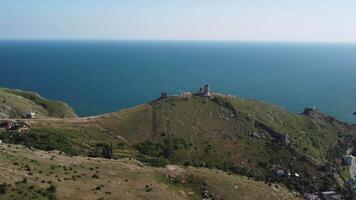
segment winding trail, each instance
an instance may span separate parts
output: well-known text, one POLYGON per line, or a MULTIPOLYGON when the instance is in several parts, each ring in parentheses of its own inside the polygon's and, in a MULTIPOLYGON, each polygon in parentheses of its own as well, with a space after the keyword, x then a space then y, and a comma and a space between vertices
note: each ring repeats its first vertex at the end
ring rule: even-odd
POLYGON ((0 118, 0 122, 3 121, 16 121, 33 122, 50 121, 62 121, 77 122, 81 122, 86 121, 92 119, 100 118, 101 117, 105 115, 99 115, 101 116, 96 116, 72 118, 57 118, 53 117, 39 118, 30 119, 24 118, 0 118))
POLYGON ((356 157, 352 156, 352 161, 350 167, 350 174, 351 178, 354 178, 356 175, 356 157))

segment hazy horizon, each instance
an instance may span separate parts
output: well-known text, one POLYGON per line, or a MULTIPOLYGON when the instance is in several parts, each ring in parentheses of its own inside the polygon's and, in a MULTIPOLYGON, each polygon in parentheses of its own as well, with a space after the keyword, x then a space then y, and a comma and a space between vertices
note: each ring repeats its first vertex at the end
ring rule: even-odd
POLYGON ((213 40, 209 40, 187 39, 124 39, 116 38, 118 39, 96 38, 41 38, 37 38, 33 39, 29 38, 0 38, 0 42, 168 42, 166 43, 173 42, 180 42, 185 43, 183 42, 210 43, 249 43, 264 44, 262 43, 269 44, 335 44, 356 45, 356 41, 296 41, 290 40, 291 41, 284 40, 286 41, 260 40, 218 40, 220 39, 213 40))
POLYGON ((341 0, 337 2, 330 0, 302 0, 297 2, 290 0, 276 0, 268 2, 260 0, 243 1, 215 0, 202 1, 198 0, 193 2, 188 0, 172 1, 154 0, 150 1, 126 0, 109 0, 105 1, 93 0, 79 0, 75 1, 61 0, 46 1, 34 0, 21 1, 17 0, 1 0, 0 8, 0 40, 116 40, 155 41, 159 40, 170 41, 226 41, 249 42, 303 42, 352 43, 356 42, 356 14, 355 10, 356 2, 349 0, 341 0))

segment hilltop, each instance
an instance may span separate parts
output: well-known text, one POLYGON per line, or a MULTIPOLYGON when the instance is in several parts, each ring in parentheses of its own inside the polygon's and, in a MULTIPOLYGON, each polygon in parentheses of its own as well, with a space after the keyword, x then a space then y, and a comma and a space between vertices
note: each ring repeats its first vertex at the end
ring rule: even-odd
POLYGON ((77 117, 73 109, 63 102, 47 100, 36 93, 19 90, 10 89, 4 88, 0 88, 0 118, 21 118, 26 112, 32 111, 36 113, 38 117, 49 117, 68 118, 77 117))
MULTIPOLYGON (((113 159, 131 159, 138 160, 146 165, 154 167, 162 167, 169 165, 187 166, 185 170, 189 169, 210 170, 217 169, 230 173, 242 175, 256 181, 263 181, 270 184, 278 183, 287 187, 290 191, 299 193, 321 191, 336 189, 342 193, 347 193, 347 184, 341 175, 343 171, 340 160, 347 150, 355 140, 356 127, 342 122, 315 109, 307 109, 300 114, 294 114, 281 107, 248 99, 242 99, 237 97, 214 94, 208 97, 191 95, 175 96, 155 100, 149 103, 125 110, 87 118, 41 119, 27 120, 31 125, 31 129, 28 135, 14 134, 0 134, 1 139, 6 142, 20 144, 33 148, 47 151, 58 150, 72 156, 84 156, 113 159)), ((235 199, 230 196, 225 199, 235 199)))

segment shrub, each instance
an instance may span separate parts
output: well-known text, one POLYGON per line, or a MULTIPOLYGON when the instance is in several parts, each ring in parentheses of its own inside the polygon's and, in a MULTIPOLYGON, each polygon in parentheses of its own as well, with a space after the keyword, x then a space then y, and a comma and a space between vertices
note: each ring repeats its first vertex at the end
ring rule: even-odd
POLYGON ((88 156, 91 157, 101 157, 105 158, 110 159, 113 157, 112 148, 110 144, 104 143, 99 143, 97 144, 96 144, 92 147, 91 148, 89 152, 88 151, 88 156))
POLYGON ((7 190, 7 186, 8 187, 6 183, 2 183, 4 184, 0 184, 0 194, 6 194, 7 190))
POLYGON ((99 179, 99 176, 96 174, 92 175, 93 178, 99 179))
POLYGON ((51 193, 55 193, 56 191, 56 186, 52 185, 51 185, 47 188, 47 192, 51 193))
POLYGON ((147 192, 151 192, 153 190, 149 185, 145 185, 145 191, 147 192))

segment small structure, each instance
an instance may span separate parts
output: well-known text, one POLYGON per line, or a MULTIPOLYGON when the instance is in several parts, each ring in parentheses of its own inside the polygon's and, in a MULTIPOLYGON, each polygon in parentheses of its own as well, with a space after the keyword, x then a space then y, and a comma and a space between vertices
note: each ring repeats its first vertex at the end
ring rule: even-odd
POLYGON ((343 157, 343 163, 344 165, 348 165, 348 166, 352 164, 353 156, 349 155, 347 155, 343 157))
POLYGON ((192 93, 190 92, 182 92, 180 96, 185 98, 189 98, 192 97, 192 93))
POLYGON ((324 191, 326 192, 321 192, 322 199, 327 200, 341 200, 341 195, 340 195, 334 191, 324 191))
POLYGON ((280 169, 276 171, 276 175, 279 177, 290 177, 291 175, 291 174, 290 170, 288 170, 280 169))
POLYGON ((303 195, 305 200, 319 200, 318 196, 313 193, 304 193, 304 195, 303 195))
POLYGON ((5 128, 5 130, 9 133, 16 133, 27 134, 29 131, 31 126, 28 124, 24 122, 16 121, 18 122, 7 121, 5 122, 0 123, 0 128, 5 128))
POLYGON ((162 92, 159 99, 167 99, 168 98, 168 94, 166 92, 162 92))
POLYGON ((5 128, 7 130, 11 129, 12 125, 13 127, 13 122, 9 121, 4 121, 0 123, 0 128, 5 128))
POLYGON ((203 87, 205 88, 200 88, 198 93, 195 93, 195 95, 200 96, 207 97, 211 97, 212 95, 210 91, 210 88, 208 84, 203 87))
POLYGON ((30 112, 25 113, 24 117, 30 119, 34 119, 36 115, 36 113, 32 111, 28 111, 30 112))
POLYGON ((281 177, 285 176, 285 170, 279 169, 281 170, 277 170, 276 173, 277 176, 281 177))
POLYGON ((207 97, 211 97, 211 95, 209 85, 205 85, 204 88, 203 92, 203 96, 207 97))

